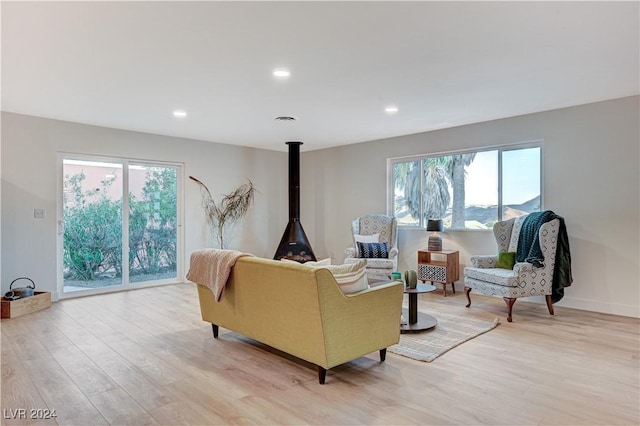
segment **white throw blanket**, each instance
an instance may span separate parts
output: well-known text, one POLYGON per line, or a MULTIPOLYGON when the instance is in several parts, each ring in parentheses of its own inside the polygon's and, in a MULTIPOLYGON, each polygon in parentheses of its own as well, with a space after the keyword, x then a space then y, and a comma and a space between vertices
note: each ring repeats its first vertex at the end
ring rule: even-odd
POLYGON ((238 258, 253 255, 234 250, 204 249, 192 252, 190 259, 190 268, 185 278, 200 285, 208 286, 213 292, 217 302, 221 301, 223 296, 225 287, 230 274, 231 270, 238 258))

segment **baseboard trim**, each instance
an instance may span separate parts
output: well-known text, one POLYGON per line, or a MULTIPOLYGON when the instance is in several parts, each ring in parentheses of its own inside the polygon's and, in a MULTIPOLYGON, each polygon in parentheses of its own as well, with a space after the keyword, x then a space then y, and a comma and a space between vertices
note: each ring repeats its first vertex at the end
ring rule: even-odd
MULTIPOLYGON (((562 300, 554 304, 554 306, 563 307, 599 313, 616 315, 634 318, 640 318, 640 306, 627 304, 616 303, 586 299, 564 296, 562 300)), ((546 304, 544 296, 521 297, 522 301, 541 304, 546 304)), ((460 288, 458 285, 456 291, 460 288)), ((479 293, 471 293, 474 294, 481 294, 479 293)))
POLYGON ((566 307, 583 310, 601 313, 617 315, 635 318, 640 318, 640 307, 637 305, 624 304, 591 300, 565 296, 561 301, 557 303, 557 306, 566 307))

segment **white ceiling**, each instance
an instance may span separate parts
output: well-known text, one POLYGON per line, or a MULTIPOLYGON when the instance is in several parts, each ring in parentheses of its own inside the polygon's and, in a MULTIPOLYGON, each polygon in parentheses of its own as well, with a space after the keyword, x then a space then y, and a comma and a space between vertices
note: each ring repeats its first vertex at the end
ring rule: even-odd
POLYGON ((285 151, 285 140, 303 140, 305 151, 455 126, 639 94, 639 2, 150 2, 2 2, 2 110, 6 111, 131 130, 285 151), (271 73, 276 67, 287 67, 292 73, 288 80, 276 80, 271 73), (173 109, 185 109, 189 117, 179 120, 172 116, 173 109), (398 105, 399 113, 387 116, 383 109, 388 105, 398 105), (273 119, 282 115, 298 117, 296 122, 280 122, 273 119))

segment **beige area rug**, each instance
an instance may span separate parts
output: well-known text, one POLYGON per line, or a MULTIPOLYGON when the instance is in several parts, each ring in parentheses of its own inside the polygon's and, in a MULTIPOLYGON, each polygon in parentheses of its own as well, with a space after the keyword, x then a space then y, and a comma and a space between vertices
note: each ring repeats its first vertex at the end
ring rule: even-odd
POLYGON ((401 334, 399 344, 389 347, 387 351, 421 361, 430 362, 450 350, 463 343, 495 328, 499 323, 498 317, 491 321, 461 316, 453 314, 440 312, 436 313, 430 312, 439 322, 435 328, 424 332, 401 334))

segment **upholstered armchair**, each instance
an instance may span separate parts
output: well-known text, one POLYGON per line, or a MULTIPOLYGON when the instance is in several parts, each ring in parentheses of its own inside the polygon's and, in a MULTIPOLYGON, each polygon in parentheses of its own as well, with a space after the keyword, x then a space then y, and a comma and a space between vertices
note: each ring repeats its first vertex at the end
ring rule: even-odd
MULTIPOLYGON (((554 219, 541 225, 538 232, 538 238, 534 244, 538 243, 544 257, 544 262, 539 266, 526 262, 517 262, 512 265, 502 255, 482 256, 471 256, 470 260, 473 266, 464 268, 464 287, 468 302, 467 309, 471 304, 470 294, 473 289, 485 295, 495 295, 502 296, 507 305, 508 311, 507 321, 512 323, 512 308, 517 298, 540 295, 545 295, 549 313, 553 316, 552 296, 552 286, 560 224, 560 219, 554 219)), ((493 227, 494 235, 498 245, 498 253, 513 253, 518 251, 518 245, 520 234, 525 216, 496 223, 493 227)))
POLYGON ((398 250, 397 245, 397 222, 395 217, 379 214, 371 214, 354 219, 351 227, 354 246, 345 249, 345 263, 354 263, 362 259, 366 260, 366 271, 368 280, 384 280, 391 279, 391 273, 397 269, 398 250))

